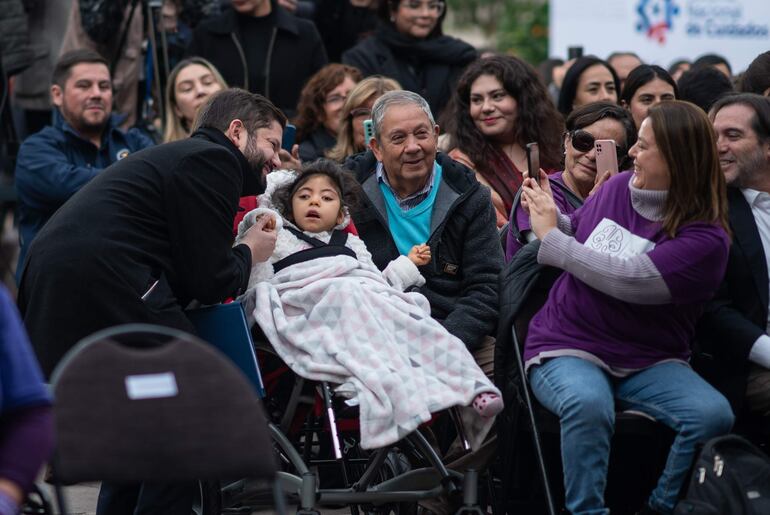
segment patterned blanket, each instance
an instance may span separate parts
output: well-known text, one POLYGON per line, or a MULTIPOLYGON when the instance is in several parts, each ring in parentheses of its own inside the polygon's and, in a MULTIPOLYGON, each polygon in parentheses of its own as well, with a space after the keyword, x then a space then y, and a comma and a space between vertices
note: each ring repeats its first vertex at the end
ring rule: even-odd
POLYGON ((477 394, 484 392, 499 392, 479 368, 463 343, 431 318, 428 300, 420 293, 404 293, 390 286, 378 271, 362 268, 357 260, 348 256, 321 258, 290 266, 278 272, 268 281, 259 282, 247 294, 255 296, 253 315, 277 352, 293 371, 303 377, 338 384, 338 391, 353 397, 347 402, 360 405, 361 446, 366 449, 377 448, 396 442, 431 418, 431 414, 453 406, 462 406, 461 417, 473 449, 479 447, 492 424, 492 419, 482 419, 469 405, 477 394))

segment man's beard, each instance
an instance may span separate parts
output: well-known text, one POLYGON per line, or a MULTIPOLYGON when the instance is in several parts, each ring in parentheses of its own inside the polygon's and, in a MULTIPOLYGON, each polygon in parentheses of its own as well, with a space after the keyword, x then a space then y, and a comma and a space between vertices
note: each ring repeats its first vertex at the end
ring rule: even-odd
POLYGON ((757 179, 764 175, 770 164, 767 162, 761 147, 759 145, 755 150, 746 154, 741 158, 736 157, 737 176, 731 185, 740 188, 752 188, 756 185, 757 179))
POLYGON ((258 148, 257 144, 256 137, 248 137, 244 152, 244 157, 251 166, 253 173, 262 189, 264 189, 266 182, 266 174, 270 172, 263 173, 267 163, 267 159, 264 153, 258 148))
POLYGON ((84 113, 79 116, 77 116, 69 110, 66 106, 62 105, 61 110, 63 115, 66 120, 70 121, 71 125, 80 133, 86 135, 100 135, 108 125, 110 117, 110 113, 106 110, 104 111, 105 115, 101 122, 92 122, 87 119, 84 113))

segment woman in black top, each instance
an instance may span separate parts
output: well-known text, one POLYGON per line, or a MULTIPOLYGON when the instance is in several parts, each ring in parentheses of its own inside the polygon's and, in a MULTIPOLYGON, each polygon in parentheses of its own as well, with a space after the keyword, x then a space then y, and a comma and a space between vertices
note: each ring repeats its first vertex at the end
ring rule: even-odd
POLYGON ((342 61, 361 70, 365 76, 380 74, 397 80, 404 89, 418 93, 427 100, 433 113, 437 118, 446 104, 463 69, 478 56, 476 50, 466 42, 442 34, 441 23, 446 13, 446 3, 438 0, 393 0, 382 2, 379 9, 380 23, 374 35, 342 54, 342 61))

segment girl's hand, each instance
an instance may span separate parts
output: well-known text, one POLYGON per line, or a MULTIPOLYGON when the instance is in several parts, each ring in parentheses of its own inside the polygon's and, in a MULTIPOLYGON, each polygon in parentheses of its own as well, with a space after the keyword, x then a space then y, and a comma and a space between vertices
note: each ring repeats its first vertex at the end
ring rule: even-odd
POLYGON ((522 186, 522 200, 526 200, 529 211, 531 227, 538 239, 542 240, 546 234, 557 227, 557 218, 558 210, 553 200, 552 193, 546 174, 541 171, 541 183, 544 187, 539 186, 532 178, 527 178, 522 186))
POLYGON ((431 260, 431 251, 429 246, 425 244, 421 244, 413 246, 407 256, 416 266, 423 266, 428 264, 431 260))

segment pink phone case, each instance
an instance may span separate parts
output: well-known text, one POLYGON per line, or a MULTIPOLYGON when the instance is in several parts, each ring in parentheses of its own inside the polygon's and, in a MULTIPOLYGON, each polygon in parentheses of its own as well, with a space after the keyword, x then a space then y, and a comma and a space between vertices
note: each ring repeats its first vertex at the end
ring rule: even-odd
POLYGON ((618 172, 618 165, 615 140, 607 139, 595 141, 595 151, 597 176, 600 177, 609 169, 613 175, 618 172))

